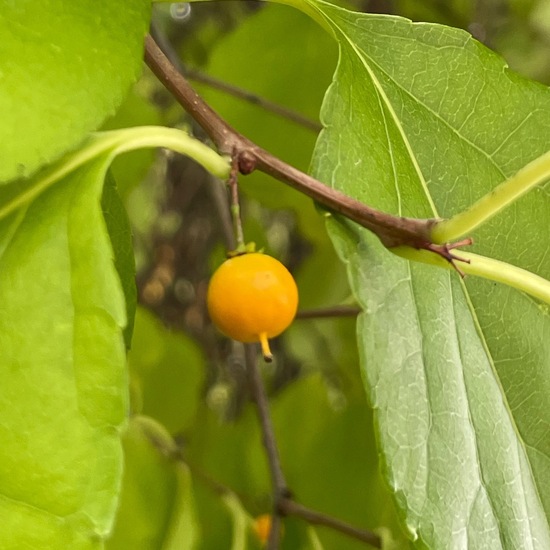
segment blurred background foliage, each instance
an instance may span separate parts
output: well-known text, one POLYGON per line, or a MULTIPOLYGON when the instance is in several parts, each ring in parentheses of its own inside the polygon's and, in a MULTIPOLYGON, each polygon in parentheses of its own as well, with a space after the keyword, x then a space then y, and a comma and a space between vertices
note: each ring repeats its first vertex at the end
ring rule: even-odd
MULTIPOLYGON (((126 471, 118 522, 107 546, 110 550, 260 548, 261 544, 253 529, 255 517, 270 511, 270 482, 266 459, 246 379, 242 346, 225 339, 210 325, 204 304, 209 276, 232 246, 226 188, 188 160, 166 152, 138 151, 116 160, 112 171, 130 216, 135 246, 139 303, 130 355, 132 418, 125 437, 126 471)), ((210 104, 244 135, 302 170, 306 170, 315 144, 319 109, 337 62, 337 44, 305 15, 284 6, 247 2, 155 5, 153 31, 210 104), (257 99, 269 100, 310 120, 307 126, 265 109, 257 99), (244 89, 249 98, 238 97, 207 82, 209 78, 244 89)), ((406 548, 390 496, 379 475, 373 423, 360 378, 355 340, 354 318, 300 319, 273 344, 276 361, 261 368, 269 394, 283 467, 295 499, 309 507, 382 534, 386 548, 406 548)), ((344 271, 325 232, 323 214, 309 199, 260 173, 240 180, 245 238, 283 261, 295 275, 299 287, 301 311, 353 303, 344 271)), ((550 83, 550 0, 356 0, 343 4, 351 9, 391 14, 464 28, 504 57, 513 69, 546 84, 550 83)), ((203 139, 202 133, 147 70, 106 129, 158 123, 188 129, 203 139)), ((355 549, 367 546, 321 527, 314 530, 299 519, 286 518, 282 548, 355 549)))

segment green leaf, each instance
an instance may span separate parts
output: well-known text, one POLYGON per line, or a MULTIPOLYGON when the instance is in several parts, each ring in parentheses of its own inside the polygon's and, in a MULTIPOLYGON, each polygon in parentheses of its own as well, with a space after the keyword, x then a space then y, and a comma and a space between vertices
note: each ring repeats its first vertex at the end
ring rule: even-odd
POLYGON ((150 419, 136 416, 131 422, 124 436, 125 471, 121 502, 114 533, 105 546, 109 550, 126 550, 131 548, 138 550, 190 550, 196 547, 198 535, 198 527, 195 517, 191 477, 186 467, 164 456, 159 446, 165 443, 168 447, 173 445, 171 438, 162 428, 150 419), (155 440, 155 446, 151 440, 152 436, 155 440))
POLYGON ((81 142, 89 132, 96 129, 120 105, 130 86, 140 73, 142 64, 143 39, 147 31, 150 13, 150 2, 146 0, 112 0, 108 2, 97 2, 93 0, 47 0, 39 2, 3 2, 0 12, 0 110, 2 117, 0 128, 0 181, 26 177, 81 142))
POLYGON ((0 508, 1 512, 0 537, 5 548, 28 548, 49 550, 102 548, 102 539, 110 532, 115 513, 122 466, 122 452, 118 432, 125 419, 127 408, 127 381, 122 330, 126 320, 123 292, 113 264, 113 253, 100 204, 106 160, 101 159, 72 173, 31 202, 0 221, 0 364, 2 383, 0 406, 0 508))
POLYGON ((137 293, 135 279, 135 264, 131 231, 130 225, 126 211, 118 193, 115 181, 110 170, 105 179, 101 204, 114 255, 114 263, 121 281, 125 299, 127 324, 123 332, 127 350, 131 347, 132 336, 134 327, 134 319, 137 301, 137 293))
POLYGON ((129 354, 130 371, 140 391, 140 412, 153 418, 164 425, 171 434, 181 433, 188 429, 194 417, 199 402, 204 373, 204 360, 195 343, 186 334, 172 332, 163 326, 161 322, 145 309, 139 308, 137 312, 133 347, 129 354))
MULTIPOLYGON (((454 273, 401 260, 383 248, 374 236, 350 223, 335 218, 328 223, 336 246, 347 265, 352 287, 365 312, 359 320, 358 339, 367 388, 375 413, 386 478, 393 491, 410 537, 431 548, 471 547, 476 548, 550 547, 550 440, 547 436, 550 419, 550 316, 536 301, 512 289, 473 277, 464 282, 454 273)), ((317 144, 312 171, 319 179, 369 204, 395 214, 418 217, 449 216, 463 209, 546 150, 550 141, 550 91, 507 70, 502 60, 462 31, 431 24, 415 24, 401 18, 353 13, 313 0, 300 6, 332 30, 341 47, 338 69, 323 106, 322 117, 326 127, 317 144)), ((539 187, 475 232, 476 252, 497 257, 548 278, 550 274, 550 256, 546 236, 550 217, 550 202, 544 189, 539 187)))

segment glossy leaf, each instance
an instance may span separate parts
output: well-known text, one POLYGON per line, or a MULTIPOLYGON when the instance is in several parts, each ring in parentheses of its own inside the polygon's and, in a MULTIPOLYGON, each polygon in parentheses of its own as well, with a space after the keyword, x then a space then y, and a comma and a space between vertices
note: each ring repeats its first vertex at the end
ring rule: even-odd
POLYGON ((120 105, 132 82, 137 78, 142 66, 143 41, 149 22, 150 2, 146 0, 112 0, 108 2, 57 0, 48 0, 39 2, 3 2, 0 13, 0 110, 3 119, 0 128, 0 182, 29 176, 41 166, 50 162, 82 141, 90 131, 95 130, 120 105))
MULTIPOLYGON (((544 307, 516 291, 472 277, 463 283, 457 274, 399 259, 383 248, 374 236, 350 223, 334 219, 329 224, 336 247, 346 263, 354 292, 364 309, 358 328, 359 345, 369 396, 374 407, 387 480, 393 491, 410 537, 431 548, 516 548, 521 547, 544 548, 550 545, 550 438, 550 319, 544 307)), ((507 70, 501 60, 462 31, 430 24, 414 24, 402 18, 352 13, 319 1, 300 5, 332 30, 341 47, 338 69, 323 106, 322 117, 326 127, 317 144, 312 172, 321 180, 387 212, 417 217, 449 216, 461 210, 546 150, 550 141, 550 91, 507 70)), ((537 189, 475 232, 476 251, 508 261, 547 277, 550 273, 550 255, 544 238, 550 219, 550 203, 543 189, 537 189)))
POLYGON ((100 205, 106 160, 99 159, 60 181, 27 205, 1 220, 0 263, 0 366, 2 382, 0 393, 0 507, 1 511, 0 538, 4 547, 52 550, 70 548, 78 550, 102 548, 102 540, 111 529, 116 507, 122 467, 122 451, 118 433, 124 421, 127 408, 127 384, 124 343, 122 333, 126 318, 123 292, 113 262, 113 252, 100 205))

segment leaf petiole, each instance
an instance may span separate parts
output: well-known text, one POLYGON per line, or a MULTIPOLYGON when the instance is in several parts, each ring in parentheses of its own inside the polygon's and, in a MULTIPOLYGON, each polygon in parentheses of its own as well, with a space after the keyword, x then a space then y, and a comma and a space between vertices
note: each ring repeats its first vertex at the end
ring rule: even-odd
POLYGON ((0 206, 0 219, 33 200, 50 186, 78 168, 103 154, 107 154, 109 158, 109 163, 119 154, 142 148, 162 147, 185 155, 196 161, 215 176, 225 180, 229 176, 230 168, 229 159, 220 155, 206 145, 181 130, 157 126, 143 126, 111 131, 94 133, 80 149, 67 155, 32 178, 20 184, 21 190, 14 196, 0 206))
POLYGON ((548 152, 528 164, 513 176, 499 185, 489 193, 484 196, 466 210, 450 218, 435 223, 432 229, 431 236, 434 242, 439 243, 450 242, 464 235, 469 234, 477 227, 483 224, 522 196, 534 187, 544 182, 550 178, 550 152, 548 152))
MULTIPOLYGON (((457 255, 464 261, 460 265, 461 269, 465 274, 474 275, 507 285, 526 293, 550 305, 550 281, 533 273, 508 263, 476 254, 467 252, 461 250, 457 255)), ((394 253, 407 259, 435 265, 449 269, 453 269, 453 265, 441 257, 426 250, 418 250, 405 246, 401 246, 389 249, 394 253)))

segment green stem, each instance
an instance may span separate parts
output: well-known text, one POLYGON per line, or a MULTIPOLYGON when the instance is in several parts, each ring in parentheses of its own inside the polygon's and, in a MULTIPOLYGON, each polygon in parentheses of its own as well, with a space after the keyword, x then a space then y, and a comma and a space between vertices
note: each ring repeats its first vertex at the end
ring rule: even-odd
POLYGON ((249 526, 253 523, 251 519, 236 496, 229 492, 221 497, 222 501, 230 513, 233 521, 233 535, 232 539, 231 550, 246 550, 247 546, 247 533, 249 526))
POLYGON ((221 156, 209 147, 182 131, 171 128, 152 126, 145 126, 92 134, 87 142, 77 151, 70 153, 29 180, 21 184, 18 183, 17 194, 8 200, 0 208, 0 220, 12 212, 30 202, 50 186, 78 168, 103 154, 107 154, 110 161, 119 154, 140 148, 163 147, 185 155, 193 159, 218 178, 226 180, 230 172, 230 162, 228 158, 221 156))
MULTIPOLYGON (((474 275, 507 285, 524 292, 550 305, 550 281, 531 272, 505 262, 461 250, 457 252, 457 256, 470 262, 459 262, 460 269, 466 274, 474 275)), ((439 256, 425 250, 416 250, 410 247, 403 246, 390 249, 394 253, 407 259, 435 265, 449 269, 453 269, 451 264, 439 256)))
POLYGON ((450 242, 469 234, 477 227, 484 223, 508 206, 534 187, 542 183, 550 178, 550 151, 525 166, 515 175, 502 183, 489 193, 484 196, 465 211, 449 219, 438 222, 433 227, 431 235, 434 242, 439 243, 450 242))
POLYGON ((238 186, 238 161, 236 156, 232 161, 231 172, 228 180, 228 184, 230 189, 230 208, 236 244, 236 250, 243 252, 245 247, 244 234, 242 225, 238 186))

